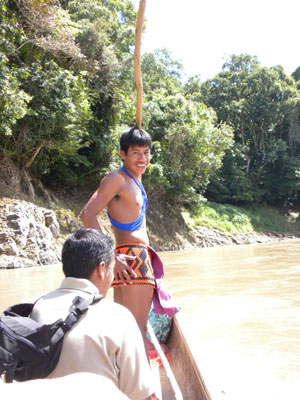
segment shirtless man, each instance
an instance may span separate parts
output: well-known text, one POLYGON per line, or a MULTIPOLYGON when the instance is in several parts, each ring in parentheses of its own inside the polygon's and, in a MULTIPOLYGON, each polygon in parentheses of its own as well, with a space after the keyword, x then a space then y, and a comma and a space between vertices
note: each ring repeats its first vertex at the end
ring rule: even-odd
POLYGON ((85 227, 101 230, 97 216, 106 206, 113 230, 116 244, 116 260, 114 280, 112 286, 114 290, 114 301, 128 308, 134 316, 141 331, 146 345, 147 321, 155 287, 155 283, 151 260, 148 250, 149 241, 146 228, 147 197, 141 182, 141 176, 145 172, 151 157, 150 153, 152 143, 150 135, 141 129, 135 127, 122 134, 120 141, 120 154, 123 161, 123 167, 110 173, 103 178, 98 189, 92 196, 81 212, 80 217, 85 227))

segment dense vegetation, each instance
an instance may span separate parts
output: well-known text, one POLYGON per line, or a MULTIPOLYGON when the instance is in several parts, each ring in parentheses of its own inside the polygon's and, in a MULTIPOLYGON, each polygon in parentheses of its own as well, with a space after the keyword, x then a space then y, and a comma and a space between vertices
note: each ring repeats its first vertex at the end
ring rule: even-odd
MULTIPOLYGON (((9 158, 47 186, 72 187, 89 184, 96 185, 100 177, 110 169, 119 166, 118 139, 121 131, 133 125, 135 116, 135 90, 133 68, 134 35, 136 14, 130 0, 15 0, 0 0, 1 22, 0 63, 0 156, 9 158)), ((185 80, 183 67, 165 49, 143 55, 142 64, 144 91, 143 127, 153 136, 153 155, 151 165, 145 177, 145 183, 149 192, 171 202, 188 205, 204 197, 216 202, 237 204, 262 202, 281 203, 298 200, 300 165, 300 120, 299 68, 292 76, 287 76, 282 67, 266 68, 261 66, 257 59, 248 55, 234 55, 225 63, 222 71, 213 79, 203 82, 198 75, 185 80)))
POLYGON ((207 201, 200 203, 197 207, 193 207, 190 211, 186 210, 182 214, 187 224, 193 226, 205 226, 209 228, 218 229, 226 234, 247 233, 267 233, 272 234, 279 233, 283 234, 287 233, 299 237, 300 227, 299 212, 291 209, 287 212, 281 212, 283 211, 280 207, 265 205, 252 205, 236 206, 228 204, 221 204, 207 201))

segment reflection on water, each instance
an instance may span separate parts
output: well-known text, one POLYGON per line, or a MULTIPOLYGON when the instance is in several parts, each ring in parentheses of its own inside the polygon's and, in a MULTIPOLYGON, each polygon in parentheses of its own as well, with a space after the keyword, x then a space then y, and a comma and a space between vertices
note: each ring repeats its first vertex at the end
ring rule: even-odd
MULTIPOLYGON (((289 241, 275 244, 239 246, 233 246, 160 253, 165 265, 166 283, 181 307, 185 316, 195 335, 197 343, 197 356, 203 376, 214 400, 300 400, 300 300, 298 295, 300 286, 300 241, 289 241)), ((14 303, 24 301, 32 301, 38 296, 58 286, 63 277, 60 266, 53 266, 0 271, 0 310, 14 303)))

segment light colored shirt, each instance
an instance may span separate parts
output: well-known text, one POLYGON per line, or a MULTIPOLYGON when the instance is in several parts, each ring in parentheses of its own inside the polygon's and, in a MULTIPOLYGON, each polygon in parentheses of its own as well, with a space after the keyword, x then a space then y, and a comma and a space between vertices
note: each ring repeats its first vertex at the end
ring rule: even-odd
POLYGON ((58 400, 62 398, 62 394, 66 394, 72 400, 81 400, 86 398, 88 393, 97 393, 97 400, 128 400, 129 398, 117 388, 111 380, 97 374, 85 373, 77 373, 54 379, 36 379, 24 382, 15 382, 8 384, 3 383, 0 379, 0 386, 1 398, 6 399, 20 399, 41 400, 41 398, 47 399, 51 393, 51 398, 58 400))
MULTIPOLYGON (((113 381, 116 386, 132 400, 142 400, 154 393, 153 380, 150 367, 145 352, 143 340, 139 329, 131 312, 121 305, 104 299, 91 306, 88 310, 65 336, 61 354, 57 366, 47 378, 55 378, 79 372, 89 372, 101 375, 113 381)), ((49 293, 38 300, 35 305, 31 315, 33 319, 46 324, 54 322, 59 318, 66 318, 73 300, 76 296, 87 297, 93 294, 99 294, 98 290, 89 280, 72 278, 65 278, 59 289, 49 293)))

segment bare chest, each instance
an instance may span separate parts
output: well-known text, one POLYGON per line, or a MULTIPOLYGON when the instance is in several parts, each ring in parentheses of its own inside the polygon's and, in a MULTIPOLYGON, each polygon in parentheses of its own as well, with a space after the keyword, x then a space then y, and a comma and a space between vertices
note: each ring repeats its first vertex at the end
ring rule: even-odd
POLYGON ((134 182, 129 184, 112 199, 108 205, 109 212, 113 215, 118 218, 119 221, 124 220, 124 221, 136 219, 140 213, 143 203, 143 198, 141 190, 134 182))

